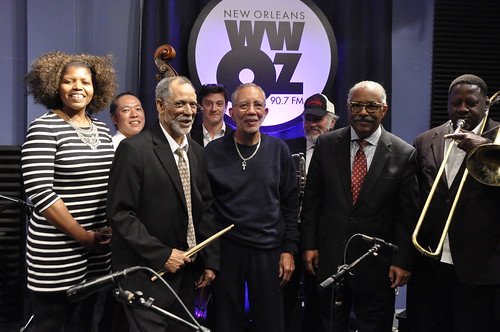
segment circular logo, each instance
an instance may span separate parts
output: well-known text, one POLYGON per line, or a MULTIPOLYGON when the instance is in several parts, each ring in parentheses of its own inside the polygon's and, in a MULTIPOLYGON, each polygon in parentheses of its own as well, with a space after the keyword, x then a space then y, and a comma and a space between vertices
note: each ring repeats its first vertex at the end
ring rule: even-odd
POLYGON ((198 87, 203 84, 214 83, 223 84, 230 94, 239 84, 252 82, 262 87, 267 96, 266 105, 270 110, 263 124, 264 129, 281 130, 297 123, 303 111, 303 105, 308 96, 328 90, 333 83, 337 67, 337 47, 333 30, 323 13, 311 1, 289 0, 253 0, 249 3, 238 0, 213 0, 204 9, 198 18, 191 32, 188 55, 189 67, 193 84, 198 87))

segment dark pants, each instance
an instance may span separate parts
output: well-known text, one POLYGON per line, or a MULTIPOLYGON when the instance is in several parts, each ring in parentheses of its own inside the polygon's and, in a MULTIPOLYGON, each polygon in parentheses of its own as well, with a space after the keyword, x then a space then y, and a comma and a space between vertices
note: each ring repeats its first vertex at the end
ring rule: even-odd
POLYGON ((495 317, 495 298, 500 299, 500 285, 483 285, 477 286, 463 284, 458 278, 453 265, 433 261, 423 263, 418 270, 413 272, 412 277, 407 289, 407 319, 410 331, 421 332, 437 332, 500 331, 500 317, 495 317))
MULTIPOLYGON (((194 330, 166 314, 147 308, 130 305, 126 305, 125 310, 127 318, 130 332, 147 332, 151 331, 160 332, 189 332, 194 330)), ((176 299, 170 300, 172 296, 171 292, 159 279, 154 282, 148 283, 149 288, 142 289, 144 301, 150 298, 156 300, 151 303, 159 308, 184 320, 191 324, 195 324, 180 302, 176 299)), ((175 273, 178 279, 176 293, 182 300, 189 313, 193 313, 194 303, 194 283, 192 266, 188 265, 175 273)), ((147 277, 141 274, 139 274, 133 277, 143 278, 147 277)), ((131 289, 135 289, 135 287, 125 286, 131 289)), ((132 276, 129 280, 133 279, 132 276)))
POLYGON ((283 303, 281 291, 279 284, 279 262, 281 249, 262 250, 251 248, 243 247, 221 238, 221 270, 214 283, 213 302, 213 312, 214 326, 211 332, 242 332, 247 324, 245 320, 245 281, 248 286, 248 296, 250 307, 251 324, 250 331, 261 332, 284 332, 283 303))
POLYGON ((32 327, 28 330, 31 332, 50 332, 69 331, 82 332, 97 331, 98 322, 102 316, 102 312, 98 312, 99 304, 99 294, 94 294, 76 303, 70 303, 67 299, 66 292, 50 293, 36 292, 30 291, 31 304, 34 317, 32 327))
POLYGON ((349 282, 345 281, 342 287, 338 288, 333 287, 323 291, 319 294, 320 302, 319 300, 323 329, 324 332, 346 332, 352 329, 361 332, 392 332, 394 314, 395 290, 389 287, 375 288, 370 291, 364 291, 360 292, 350 286, 349 282))

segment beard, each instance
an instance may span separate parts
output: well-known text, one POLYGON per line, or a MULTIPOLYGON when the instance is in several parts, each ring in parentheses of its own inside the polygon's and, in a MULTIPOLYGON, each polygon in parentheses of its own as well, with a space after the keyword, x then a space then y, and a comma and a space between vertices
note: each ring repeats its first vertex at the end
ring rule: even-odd
POLYGON ((306 136, 311 142, 316 143, 317 140, 319 136, 325 132, 319 127, 309 127, 306 131, 306 136))
POLYGON ((320 134, 318 133, 307 133, 306 136, 309 140, 315 144, 320 134))
POLYGON ((172 121, 172 130, 176 132, 177 134, 181 135, 185 135, 189 134, 192 128, 192 125, 193 117, 189 116, 180 116, 172 121), (191 121, 191 124, 186 128, 182 127, 181 124, 182 121, 187 121, 187 120, 191 121))

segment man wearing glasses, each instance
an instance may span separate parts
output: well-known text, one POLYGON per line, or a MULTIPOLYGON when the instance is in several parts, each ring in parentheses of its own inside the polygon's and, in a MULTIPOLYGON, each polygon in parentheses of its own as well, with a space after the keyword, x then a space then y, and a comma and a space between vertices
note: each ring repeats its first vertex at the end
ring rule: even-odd
POLYGON ((358 233, 382 239, 399 247, 399 251, 395 252, 387 247, 381 247, 376 256, 372 255, 358 264, 345 279, 334 287, 325 289, 320 296, 319 306, 322 310, 322 323, 324 331, 346 331, 350 329, 362 331, 392 331, 395 296, 395 288, 407 284, 411 273, 410 268, 414 249, 411 242, 411 232, 416 221, 418 207, 417 203, 418 187, 416 176, 416 166, 415 151, 413 147, 385 130, 381 125, 381 121, 388 111, 385 89, 379 84, 371 81, 363 81, 353 86, 349 91, 347 103, 351 125, 323 135, 318 138, 309 169, 301 216, 302 246, 306 268, 320 283, 336 273, 338 266, 352 263, 371 248, 374 243, 361 241, 362 236, 351 237, 358 233), (355 318, 354 326, 348 326, 351 309, 355 318), (331 306, 333 289, 335 306, 331 306))
MULTIPOLYGON (((183 255, 186 251, 215 233, 212 208, 213 202, 207 175, 206 161, 203 148, 187 137, 197 110, 196 93, 191 83, 186 77, 176 76, 162 79, 156 87, 156 103, 159 121, 149 129, 122 141, 117 148, 110 175, 107 203, 107 217, 113 229, 112 266, 114 271, 120 271, 133 266, 145 266, 157 271, 163 270, 165 279, 191 312, 194 310, 194 287, 203 288, 215 279, 215 272, 219 270, 218 242, 216 241, 198 253, 196 258, 183 255)), ((145 298, 153 297, 155 305, 191 322, 189 315, 161 281, 151 282, 150 275, 136 274, 124 280, 120 285, 131 292, 142 291, 145 298)), ((127 306, 126 311, 131 331, 188 331, 192 330, 173 323, 155 312, 133 306, 127 306)))
POLYGON ((224 115, 226 111, 228 100, 227 92, 223 85, 217 84, 204 84, 200 89, 198 93, 198 101, 201 107, 201 111, 197 114, 190 134, 192 139, 204 147, 211 141, 215 139, 220 138, 233 132, 233 129, 224 123, 224 115))
POLYGON ((232 95, 230 114, 237 126, 234 133, 212 142, 205 147, 207 158, 209 177, 215 201, 214 207, 217 229, 223 229, 234 223, 235 227, 221 238, 221 269, 214 284, 213 297, 213 305, 214 331, 221 332, 243 331, 250 322, 245 319, 245 282, 248 286, 248 296, 250 307, 251 330, 263 332, 284 332, 283 303, 281 289, 290 279, 295 267, 293 253, 297 251, 299 236, 297 226, 298 204, 298 185, 293 161, 288 148, 282 140, 261 133, 260 128, 268 112, 265 93, 259 86, 251 83, 239 86, 232 95))

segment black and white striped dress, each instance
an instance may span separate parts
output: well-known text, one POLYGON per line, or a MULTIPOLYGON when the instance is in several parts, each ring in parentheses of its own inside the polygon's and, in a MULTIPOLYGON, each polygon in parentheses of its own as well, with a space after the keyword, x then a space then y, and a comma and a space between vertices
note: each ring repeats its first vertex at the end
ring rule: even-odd
POLYGON ((111 251, 89 252, 72 238, 66 235, 47 222, 41 213, 61 198, 72 215, 86 230, 94 230, 108 226, 106 219, 106 206, 107 188, 109 172, 114 155, 114 150, 107 125, 94 118, 91 119, 98 128, 100 143, 95 151, 83 143, 69 124, 54 113, 50 111, 31 122, 22 151, 22 168, 24 184, 27 196, 33 203, 35 207, 27 232, 27 246, 26 250, 28 274, 28 289, 38 292, 61 292, 85 280, 110 273, 111 251))

